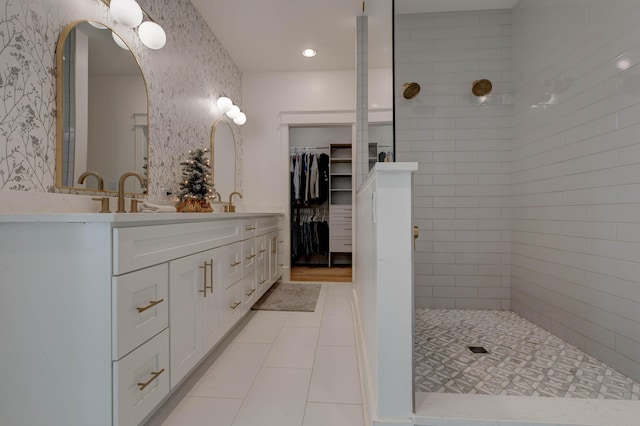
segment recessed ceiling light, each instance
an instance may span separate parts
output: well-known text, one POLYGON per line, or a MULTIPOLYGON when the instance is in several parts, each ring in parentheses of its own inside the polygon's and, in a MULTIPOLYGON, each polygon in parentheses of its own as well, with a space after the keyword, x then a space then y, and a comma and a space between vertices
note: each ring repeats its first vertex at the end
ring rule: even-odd
POLYGON ((302 55, 309 58, 316 56, 317 53, 316 50, 309 48, 302 50, 302 55))

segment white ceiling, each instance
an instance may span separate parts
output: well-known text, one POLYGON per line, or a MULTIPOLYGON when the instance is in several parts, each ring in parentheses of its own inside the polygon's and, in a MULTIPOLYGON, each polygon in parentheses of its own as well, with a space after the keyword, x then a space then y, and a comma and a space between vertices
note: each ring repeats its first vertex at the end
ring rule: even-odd
MULTIPOLYGON (((362 13, 362 0, 241 0, 237 1, 221 0, 191 0, 234 61, 243 72, 266 72, 346 70, 355 68, 355 37, 356 17, 362 13), (303 57, 299 52, 308 47, 316 49, 319 55, 311 59, 303 57)), ((369 27, 370 67, 391 66, 391 33, 390 0, 366 0, 369 27)), ((396 13, 414 13, 511 8, 518 0, 396 0, 396 13)))

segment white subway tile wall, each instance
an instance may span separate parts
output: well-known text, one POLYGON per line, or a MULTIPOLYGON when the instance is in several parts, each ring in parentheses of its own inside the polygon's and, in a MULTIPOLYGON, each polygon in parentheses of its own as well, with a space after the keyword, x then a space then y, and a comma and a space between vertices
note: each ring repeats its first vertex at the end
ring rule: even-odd
POLYGON ((512 304, 515 311, 634 379, 640 379, 640 128, 640 1, 606 0, 579 2, 522 0, 513 12, 513 82, 515 102, 512 149, 512 232, 511 236, 512 286, 512 304))
POLYGON ((640 376, 640 170, 640 2, 627 0, 604 0, 584 2, 521 0, 513 11, 409 15, 398 17, 396 27, 397 159, 421 162, 415 179, 414 218, 422 230, 416 253, 416 307, 434 308, 512 309, 637 381, 640 376), (494 93, 483 103, 471 94, 471 82, 484 77, 494 82, 494 93), (403 82, 420 82, 423 92, 409 102, 400 95, 403 82))
POLYGON ((510 216, 510 149, 512 118, 512 32, 510 11, 485 11, 479 12, 398 15, 396 22, 396 147, 398 161, 419 161, 419 170, 414 179, 414 218, 421 231, 415 256, 415 302, 417 308, 510 309, 510 216), (473 80, 488 79, 493 83, 493 92, 485 101, 471 93, 473 80), (422 85, 421 93, 411 101, 402 98, 402 84, 414 81, 422 85))

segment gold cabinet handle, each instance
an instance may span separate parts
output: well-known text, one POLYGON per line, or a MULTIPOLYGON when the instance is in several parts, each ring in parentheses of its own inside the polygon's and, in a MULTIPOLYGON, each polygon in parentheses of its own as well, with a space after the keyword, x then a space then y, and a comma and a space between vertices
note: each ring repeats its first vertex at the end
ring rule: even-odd
POLYGON ((352 228, 344 228, 345 231, 352 231, 352 228))
POLYGON ((248 260, 250 260, 256 257, 256 255, 254 254, 245 258, 248 260))
POLYGON ((164 368, 156 372, 151 372, 152 376, 147 382, 142 383, 138 383, 139 389, 141 391, 145 389, 148 386, 162 374, 165 370, 164 368))
POLYGON ((230 307, 230 309, 235 310, 241 303, 242 302, 237 302, 233 304, 230 307))
POLYGON ((142 313, 151 308, 163 302, 164 300, 165 299, 161 299, 154 301, 150 301, 148 305, 143 307, 138 307, 136 308, 138 312, 138 313, 142 313))
POLYGON ((253 289, 251 291, 245 294, 246 296, 250 296, 257 290, 253 289))
POLYGON ((261 284, 261 285, 265 283, 266 281, 267 280, 263 280, 258 283, 261 284))
POLYGON ((240 265, 241 263, 241 261, 236 261, 238 262, 231 263, 230 266, 234 267, 240 265))
POLYGON ((245 227, 245 230, 249 231, 254 230, 257 228, 255 227, 245 227))
POLYGON ((284 240, 279 240, 279 243, 284 243, 284 240))
POLYGON ((347 246, 351 246, 354 244, 350 243, 346 243, 343 245, 347 246))
POLYGON ((259 253, 264 253, 268 250, 265 249, 263 249, 258 252, 259 253))
POLYGON ((284 267, 286 265, 282 264, 279 264, 280 267, 284 267))
POLYGON ((204 266, 200 266, 201 269, 205 269, 204 270, 203 289, 198 292, 204 293, 204 297, 208 296, 207 295, 207 289, 209 289, 213 294, 213 260, 209 261, 211 262, 204 262, 204 266), (210 281, 210 286, 207 285, 207 267, 211 267, 210 276, 209 283, 210 281))
POLYGON ((276 250, 272 250, 271 253, 276 253, 277 251, 276 250))
POLYGON ((415 226, 414 224, 413 229, 414 247, 414 251, 416 251, 417 247, 417 240, 419 236, 419 228, 416 224, 415 226))

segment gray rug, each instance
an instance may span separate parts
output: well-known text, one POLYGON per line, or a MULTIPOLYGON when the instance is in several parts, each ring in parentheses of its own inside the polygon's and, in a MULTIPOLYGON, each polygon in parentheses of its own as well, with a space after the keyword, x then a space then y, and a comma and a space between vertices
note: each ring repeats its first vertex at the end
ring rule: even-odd
POLYGON ((316 306, 321 287, 321 284, 298 284, 276 283, 253 305, 252 310, 285 311, 292 311, 313 312, 316 306))

